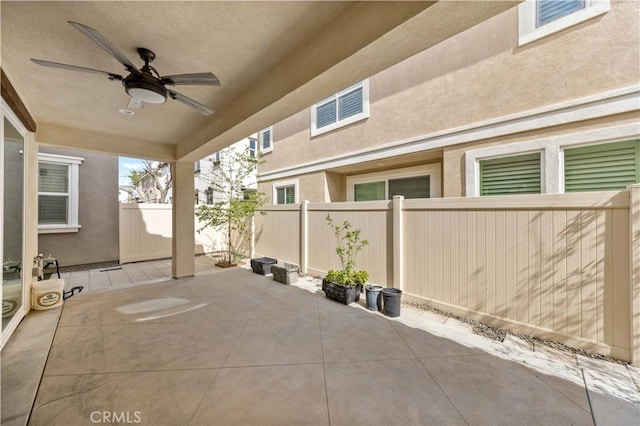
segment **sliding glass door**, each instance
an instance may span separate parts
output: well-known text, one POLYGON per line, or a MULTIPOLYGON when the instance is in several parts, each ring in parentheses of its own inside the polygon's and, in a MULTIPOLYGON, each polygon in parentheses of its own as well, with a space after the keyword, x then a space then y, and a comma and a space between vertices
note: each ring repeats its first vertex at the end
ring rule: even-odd
POLYGON ((2 346, 24 316, 24 281, 25 271, 30 271, 31 265, 24 258, 24 172, 25 168, 24 143, 23 133, 7 117, 8 113, 3 104, 3 136, 1 144, 0 165, 2 176, 2 188, 0 205, 2 209, 2 246, 0 251, 3 263, 2 272, 2 346))

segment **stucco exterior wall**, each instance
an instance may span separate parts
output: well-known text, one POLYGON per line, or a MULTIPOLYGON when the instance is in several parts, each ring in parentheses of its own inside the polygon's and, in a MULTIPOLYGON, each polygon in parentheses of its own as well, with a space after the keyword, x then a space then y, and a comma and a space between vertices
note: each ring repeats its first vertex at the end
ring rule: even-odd
MULTIPOLYGON (((315 137, 310 137, 310 110, 306 109, 273 126, 274 148, 260 168, 261 174, 398 141, 584 97, 638 84, 640 77, 640 57, 638 53, 639 3, 613 0, 608 13, 521 47, 518 46, 518 7, 513 8, 369 78, 370 102, 370 118, 315 137)), ((460 192, 449 189, 444 194, 460 192)))
POLYGON ((77 233, 39 234, 38 241, 38 251, 46 256, 51 254, 58 259, 61 266, 66 266, 119 260, 119 245, 118 160, 117 156, 88 152, 83 152, 40 146, 41 153, 75 156, 85 158, 79 168, 79 201, 78 216, 81 227, 77 233))
POLYGON ((297 181, 297 186, 299 189, 298 198, 298 202, 304 200, 320 202, 330 201, 327 199, 329 195, 326 189, 327 185, 325 178, 325 172, 320 172, 311 174, 294 177, 290 179, 276 180, 264 182, 258 184, 258 190, 263 192, 266 194, 267 204, 276 204, 273 194, 273 187, 279 186, 283 184, 288 184, 292 181, 297 181))

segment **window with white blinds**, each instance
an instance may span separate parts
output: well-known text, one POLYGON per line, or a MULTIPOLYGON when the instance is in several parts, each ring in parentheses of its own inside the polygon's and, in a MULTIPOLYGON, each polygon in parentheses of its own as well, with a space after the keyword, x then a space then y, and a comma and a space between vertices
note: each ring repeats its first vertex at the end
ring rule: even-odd
POLYGON ((38 221, 40 233, 57 232, 77 232, 79 227, 78 222, 78 168, 83 158, 39 153, 38 185, 38 221))
POLYGON ((537 0, 537 26, 539 27, 573 13, 584 8, 586 2, 583 0, 537 0))
POLYGON ((610 8, 610 0, 524 0, 518 7, 519 35, 519 45, 521 46, 547 36, 564 30, 568 28, 608 12, 610 8))
POLYGON ((315 105, 311 108, 312 120, 311 132, 312 136, 318 135, 352 123, 363 119, 369 117, 368 86, 368 80, 366 80, 339 92, 323 100, 315 105))
POLYGON ((277 183, 273 185, 273 204, 294 204, 298 202, 298 180, 291 180, 289 181, 282 181, 277 183))
POLYGON ((40 163, 39 168, 38 190, 39 194, 38 220, 40 224, 68 224, 68 218, 69 178, 69 166, 60 164, 40 163))
POLYGON ((280 187, 276 189, 277 193, 277 199, 276 204, 295 204, 295 186, 291 185, 291 186, 280 187))
POLYGON ((268 128, 264 129, 259 132, 260 150, 261 153, 265 153, 273 151, 273 133, 272 126, 268 128))
POLYGON ((640 183, 640 140, 595 145, 568 149, 564 150, 564 160, 565 192, 621 190, 632 184, 640 183))

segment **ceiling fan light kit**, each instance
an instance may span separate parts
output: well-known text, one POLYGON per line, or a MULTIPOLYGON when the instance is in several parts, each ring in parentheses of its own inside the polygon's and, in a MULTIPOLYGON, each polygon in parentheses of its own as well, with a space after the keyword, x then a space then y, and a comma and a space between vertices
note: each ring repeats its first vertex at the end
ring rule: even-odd
POLYGON ((213 73, 204 73, 182 74, 161 77, 156 70, 149 64, 157 57, 151 50, 144 48, 138 48, 137 51, 144 64, 143 68, 137 69, 130 60, 104 37, 94 29, 79 23, 68 21, 69 24, 84 34, 122 64, 129 73, 127 77, 105 71, 37 59, 30 59, 35 63, 42 66, 105 75, 112 81, 121 81, 126 93, 134 99, 143 103, 137 107, 142 108, 144 103, 163 104, 169 97, 199 111, 204 115, 210 115, 215 112, 212 108, 186 96, 167 88, 166 85, 208 85, 219 86, 220 82, 213 73))
POLYGON ((138 100, 146 103, 159 104, 166 102, 167 96, 167 92, 163 85, 156 82, 156 80, 152 78, 147 78, 144 74, 141 76, 134 76, 133 74, 123 80, 123 85, 128 95, 138 100))

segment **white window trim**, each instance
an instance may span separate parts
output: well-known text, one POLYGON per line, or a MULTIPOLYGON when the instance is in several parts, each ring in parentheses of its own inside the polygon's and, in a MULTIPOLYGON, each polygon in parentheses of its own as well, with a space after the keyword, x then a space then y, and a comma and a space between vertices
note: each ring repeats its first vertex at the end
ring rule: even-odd
MULTIPOLYGON (((290 180, 277 182, 272 184, 272 204, 277 205, 277 190, 279 188, 290 186, 294 185, 294 204, 299 203, 299 183, 298 179, 293 179, 295 180, 290 180)), ((280 205, 286 205, 285 203, 280 205)))
POLYGON ((541 26, 537 28, 537 15, 536 0, 526 0, 518 6, 519 24, 519 46, 522 46, 580 23, 606 13, 610 10, 610 0, 585 0, 585 7, 580 10, 541 26))
POLYGON ((311 116, 311 138, 354 123, 369 118, 369 80, 367 79, 326 98, 317 103, 310 108, 311 116), (360 113, 318 129, 317 126, 317 107, 329 102, 360 87, 362 87, 363 101, 363 111, 360 113))
MULTIPOLYGON (((64 165, 69 166, 69 199, 68 220, 67 224, 38 225, 38 234, 57 233, 64 233, 77 232, 82 226, 78 223, 79 191, 79 166, 85 158, 42 153, 38 153, 38 163, 47 163, 64 165)), ((38 196, 46 194, 38 192, 38 196)))
POLYGON ((249 155, 253 158, 258 158, 259 145, 258 140, 257 138, 249 137, 248 140, 247 151, 248 149, 249 155), (253 142, 255 145, 255 147, 252 155, 251 143, 253 142))
POLYGON ((436 198, 441 197, 441 163, 432 163, 429 164, 398 169, 350 176, 346 177, 347 193, 347 201, 354 201, 355 197, 355 184, 369 183, 381 181, 385 181, 385 199, 388 199, 388 180, 393 179, 428 175, 430 178, 430 194, 431 198, 436 198))
POLYGON ((640 126, 636 124, 628 124, 614 127, 552 137, 531 141, 498 146, 467 151, 465 155, 465 196, 470 197, 480 196, 480 172, 479 161, 536 152, 541 152, 541 193, 564 193, 564 150, 570 148, 618 142, 640 138, 640 126))
POLYGON ((273 125, 269 127, 264 129, 260 131, 258 135, 259 143, 259 150, 260 154, 265 154, 273 151, 274 141, 273 125), (263 143, 263 134, 268 131, 270 132, 271 141, 270 139, 270 145, 268 148, 264 148, 263 143))

